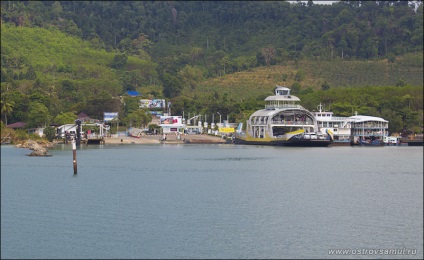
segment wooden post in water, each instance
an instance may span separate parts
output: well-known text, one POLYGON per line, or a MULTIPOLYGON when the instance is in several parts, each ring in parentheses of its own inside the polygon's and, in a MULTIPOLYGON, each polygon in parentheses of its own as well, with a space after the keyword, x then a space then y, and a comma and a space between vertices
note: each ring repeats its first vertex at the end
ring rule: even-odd
POLYGON ((76 143, 75 139, 72 140, 73 156, 73 164, 74 174, 77 174, 77 166, 76 151, 76 143))
POLYGON ((79 147, 80 147, 81 137, 81 120, 77 119, 76 122, 77 127, 76 140, 76 146, 79 147))

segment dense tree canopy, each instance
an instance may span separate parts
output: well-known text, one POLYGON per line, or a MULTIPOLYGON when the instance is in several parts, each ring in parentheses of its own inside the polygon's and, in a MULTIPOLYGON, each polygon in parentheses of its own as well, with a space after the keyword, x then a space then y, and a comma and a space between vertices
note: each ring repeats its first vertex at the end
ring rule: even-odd
POLYGON ((387 117, 395 131, 422 127, 422 103, 416 102, 416 97, 422 97, 422 92, 415 93, 417 85, 422 88, 423 54, 423 7, 421 1, 354 1, 342 0, 329 5, 318 5, 310 1, 287 2, 283 1, 1 1, 1 86, 2 120, 12 122, 24 121, 34 126, 67 121, 70 117, 84 111, 92 117, 101 119, 104 112, 119 112, 121 119, 127 119, 139 109, 136 103, 124 99, 126 91, 139 91, 144 97, 172 99, 174 113, 220 113, 231 116, 236 120, 244 120, 249 113, 261 105, 262 97, 253 98, 241 91, 263 93, 264 89, 257 86, 272 78, 274 83, 290 85, 294 92, 304 96, 312 107, 312 96, 336 94, 331 106, 341 115, 352 113, 353 106, 365 113, 387 117), (255 73, 256 82, 250 83, 247 79, 237 84, 231 74, 246 75, 242 72, 255 73), (388 97, 376 92, 366 94, 370 86, 387 87, 395 96, 388 97), (350 101, 337 94, 346 91, 353 88, 350 101), (274 73, 276 66, 285 67, 284 73, 274 73), (261 67, 267 67, 266 75, 261 75, 261 67), (395 106, 386 100, 397 102, 395 106))

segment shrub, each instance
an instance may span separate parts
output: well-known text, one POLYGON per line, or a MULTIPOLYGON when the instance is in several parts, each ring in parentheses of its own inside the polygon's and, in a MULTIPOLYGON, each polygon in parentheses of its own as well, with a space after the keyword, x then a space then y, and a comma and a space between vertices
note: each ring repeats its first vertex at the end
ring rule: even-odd
POLYGON ((55 136, 55 132, 54 128, 49 126, 50 127, 46 127, 44 130, 44 134, 47 140, 51 142, 51 140, 52 142, 55 136))

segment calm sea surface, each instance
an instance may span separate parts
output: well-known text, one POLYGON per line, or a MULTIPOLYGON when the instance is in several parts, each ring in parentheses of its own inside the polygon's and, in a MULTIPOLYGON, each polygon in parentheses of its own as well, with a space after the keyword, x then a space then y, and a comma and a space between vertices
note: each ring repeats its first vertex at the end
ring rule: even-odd
POLYGON ((423 258, 423 147, 351 147, 303 148, 221 145, 132 145, 89 145, 77 150, 78 174, 74 176, 71 145, 61 145, 49 150, 53 157, 28 157, 29 150, 1 145, 1 258, 235 258, 423 258), (345 255, 332 255, 333 250, 344 249, 345 255))

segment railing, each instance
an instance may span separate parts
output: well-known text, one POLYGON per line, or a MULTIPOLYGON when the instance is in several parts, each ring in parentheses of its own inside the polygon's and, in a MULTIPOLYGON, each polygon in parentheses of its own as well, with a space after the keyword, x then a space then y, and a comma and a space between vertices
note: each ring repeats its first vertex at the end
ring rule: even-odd
POLYGON ((265 106, 266 109, 270 108, 274 109, 272 108, 292 108, 305 109, 300 105, 277 105, 279 106, 275 105, 267 104, 265 106))
POLYGON ((277 120, 272 120, 271 123, 274 124, 292 125, 314 125, 313 121, 308 121, 310 120, 304 121, 293 121, 277 120))
POLYGON ((366 137, 373 136, 387 136, 387 134, 377 133, 353 133, 353 136, 368 136, 366 137))

